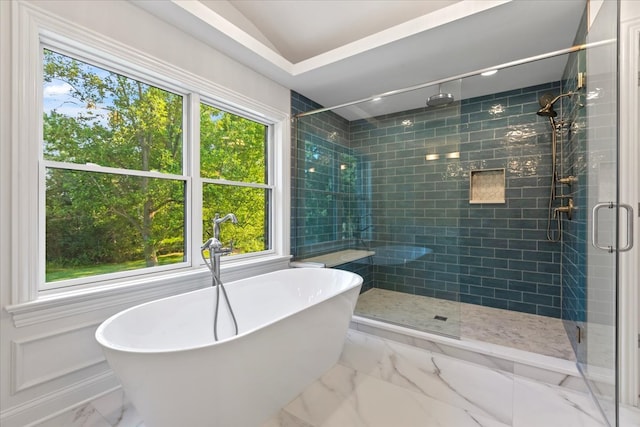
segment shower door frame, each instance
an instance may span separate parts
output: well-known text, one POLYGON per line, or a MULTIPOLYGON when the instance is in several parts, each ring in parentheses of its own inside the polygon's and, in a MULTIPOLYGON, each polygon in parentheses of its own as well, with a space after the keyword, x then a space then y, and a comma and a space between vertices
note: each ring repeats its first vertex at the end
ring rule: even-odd
MULTIPOLYGON (((640 162, 640 150, 637 145, 640 138, 640 123, 636 121, 640 114, 640 85, 638 79, 640 71, 640 6, 635 6, 630 2, 623 2, 621 6, 620 41, 620 199, 633 205, 638 211, 635 216, 636 221, 640 216, 640 173, 637 167, 640 162), (626 21, 625 16, 633 17, 626 21)), ((634 229, 635 248, 620 257, 620 278, 621 282, 620 293, 620 371, 625 374, 620 376, 620 399, 622 403, 633 406, 640 406, 640 351, 638 347, 638 339, 640 332, 640 290, 637 286, 640 282, 640 226, 636 225, 634 229)))
POLYGON ((584 255, 586 259, 585 300, 583 319, 579 322, 578 337, 576 346, 577 366, 607 425, 613 427, 619 427, 619 410, 621 386, 620 365, 621 340, 620 327, 620 255, 632 243, 620 233, 626 231, 621 220, 621 212, 629 213, 629 207, 622 204, 620 197, 620 132, 619 23, 619 2, 588 2, 587 27, 587 46, 598 39, 616 42, 586 49, 586 69, 588 90, 591 97, 587 96, 584 103, 587 109, 586 130, 585 175, 587 220, 587 245, 584 255))

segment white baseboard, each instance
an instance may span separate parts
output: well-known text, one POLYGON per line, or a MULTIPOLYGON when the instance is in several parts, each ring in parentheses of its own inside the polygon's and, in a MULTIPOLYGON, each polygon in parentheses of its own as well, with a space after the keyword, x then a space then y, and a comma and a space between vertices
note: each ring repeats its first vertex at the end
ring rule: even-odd
POLYGON ((43 395, 35 399, 10 408, 4 409, 0 414, 0 426, 5 427, 26 427, 34 425, 86 403, 121 386, 112 371, 110 369, 103 372, 51 393, 43 395))

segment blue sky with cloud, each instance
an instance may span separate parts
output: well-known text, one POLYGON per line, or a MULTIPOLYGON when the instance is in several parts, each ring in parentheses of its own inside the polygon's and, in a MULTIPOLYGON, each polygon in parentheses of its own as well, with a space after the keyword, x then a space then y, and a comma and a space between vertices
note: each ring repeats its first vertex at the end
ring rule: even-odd
MULTIPOLYGON (((43 85, 43 110, 46 115, 54 110, 58 113, 66 116, 76 118, 82 115, 86 115, 90 112, 86 104, 72 96, 73 87, 65 81, 52 77, 51 81, 45 81, 43 85)), ((91 109, 91 113, 96 116, 96 120, 104 126, 108 126, 108 111, 113 108, 112 97, 108 93, 102 103, 91 109)), ((83 70, 97 75, 102 78, 107 77, 110 73, 109 71, 78 61, 83 70)), ((64 56, 57 53, 53 53, 56 55, 64 56)))

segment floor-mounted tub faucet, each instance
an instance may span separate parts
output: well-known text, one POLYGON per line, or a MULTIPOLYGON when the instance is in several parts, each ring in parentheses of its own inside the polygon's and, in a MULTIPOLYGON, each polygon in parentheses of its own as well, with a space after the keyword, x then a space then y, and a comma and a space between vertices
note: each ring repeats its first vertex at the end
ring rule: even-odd
POLYGON ((238 335, 238 328, 236 319, 220 276, 220 260, 221 256, 229 254, 233 251, 233 240, 228 248, 224 248, 220 240, 220 224, 230 220, 234 224, 238 223, 237 217, 232 212, 221 218, 218 212, 216 213, 213 222, 213 226, 214 236, 206 241, 201 248, 201 254, 205 263, 212 273, 212 286, 216 288, 216 298, 213 330, 216 341, 218 340, 217 329, 218 313, 220 298, 220 289, 222 289, 224 299, 225 299, 234 323, 235 334, 238 335), (208 250, 209 252, 208 262, 204 252, 208 250))
POLYGON ((230 221, 234 224, 238 223, 237 217, 232 212, 220 218, 220 214, 216 213, 213 220, 213 237, 206 242, 201 248, 205 262, 207 261, 204 255, 204 250, 209 250, 210 254, 209 258, 210 264, 207 265, 214 275, 216 282, 221 283, 220 276, 220 257, 228 254, 233 251, 233 241, 231 241, 230 247, 224 248, 222 243, 220 240, 220 224, 230 221))

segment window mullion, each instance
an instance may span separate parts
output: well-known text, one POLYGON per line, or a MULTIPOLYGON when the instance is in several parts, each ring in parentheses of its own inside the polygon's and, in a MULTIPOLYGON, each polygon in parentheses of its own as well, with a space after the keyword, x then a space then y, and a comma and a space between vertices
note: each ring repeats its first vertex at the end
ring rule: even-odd
POLYGON ((191 193, 188 199, 187 204, 190 210, 188 216, 189 223, 186 227, 190 250, 188 256, 192 266, 199 265, 200 261, 198 256, 202 242, 200 242, 200 238, 203 234, 202 225, 203 221, 202 216, 202 196, 203 186, 200 168, 200 97, 198 93, 193 93, 186 98, 190 101, 187 110, 188 118, 184 121, 187 125, 187 136, 185 140, 187 157, 185 164, 188 169, 186 172, 193 178, 191 182, 191 193))

